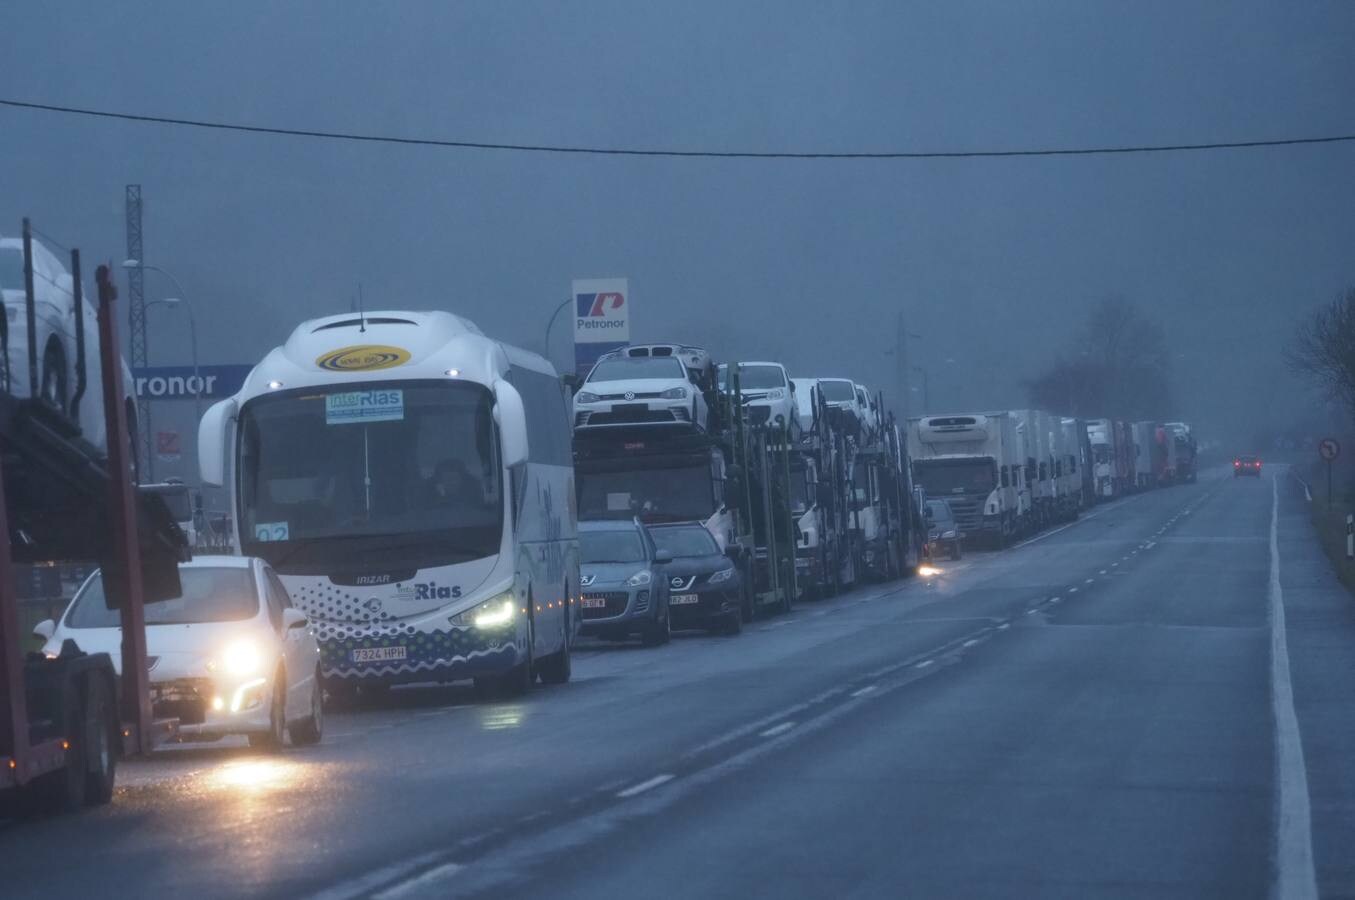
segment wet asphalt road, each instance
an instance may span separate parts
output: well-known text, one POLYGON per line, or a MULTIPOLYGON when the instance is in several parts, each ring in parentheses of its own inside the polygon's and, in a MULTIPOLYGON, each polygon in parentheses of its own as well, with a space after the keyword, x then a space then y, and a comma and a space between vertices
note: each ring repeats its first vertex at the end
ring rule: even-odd
POLYGON ((1267 896, 1276 878, 1304 862, 1278 828, 1282 784, 1294 799, 1292 759, 1277 757, 1269 619, 1272 506, 1276 505, 1280 575, 1317 883, 1324 896, 1355 896, 1355 609, 1313 544, 1299 486, 1275 468, 1258 482, 1218 476, 1099 507, 1079 523, 1002 554, 971 554, 936 578, 867 588, 751 625, 737 638, 685 636, 660 649, 590 644, 576 659, 574 682, 509 703, 479 703, 460 686, 397 691, 386 706, 331 714, 324 745, 265 757, 234 744, 172 749, 123 766, 116 803, 86 815, 0 826, 0 886, 5 897, 147 896, 438 897, 484 894, 580 897, 1050 897, 1267 896))

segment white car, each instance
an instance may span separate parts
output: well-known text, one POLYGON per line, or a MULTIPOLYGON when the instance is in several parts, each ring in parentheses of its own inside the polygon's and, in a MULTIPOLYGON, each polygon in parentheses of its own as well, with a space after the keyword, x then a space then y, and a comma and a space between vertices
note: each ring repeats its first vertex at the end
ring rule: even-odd
POLYGON ((863 434, 869 432, 871 427, 871 418, 868 404, 863 402, 864 390, 858 395, 857 386, 851 379, 836 378, 821 378, 816 380, 818 390, 822 393, 826 406, 842 410, 858 423, 860 429, 863 434))
MULTIPOLYGON (((800 426, 796 408, 795 387, 781 364, 773 362, 738 362, 737 367, 740 393, 745 407, 753 424, 775 424, 795 430, 800 426)), ((731 389, 729 366, 722 364, 717 372, 721 391, 731 389)))
POLYGON ((594 366, 574 397, 574 426, 577 431, 619 426, 654 425, 692 429, 704 432, 708 427, 708 406, 690 371, 679 357, 671 355, 630 355, 624 350, 604 355, 594 366))
MULTIPOLYGON (((23 399, 36 394, 50 406, 71 414, 78 387, 75 366, 78 359, 73 278, 59 259, 37 240, 32 240, 33 275, 38 375, 35 392, 30 384, 27 321, 22 239, 0 236, 0 294, 6 315, 0 325, 0 390, 23 399)), ((83 329, 86 358, 86 386, 73 417, 80 426, 85 440, 102 452, 107 452, 96 306, 97 296, 85 291, 83 306, 83 329)), ((130 435, 137 434, 136 405, 132 393, 132 374, 123 362, 124 398, 130 435)), ((133 461, 137 442, 132 439, 133 461)))
MULTIPOLYGON (((178 719, 180 736, 208 740, 235 734, 247 735, 252 746, 274 749, 282 745, 286 731, 294 745, 315 744, 323 735, 323 689, 319 678, 320 650, 305 615, 293 607, 281 581, 266 563, 250 557, 200 556, 180 566, 182 595, 145 606, 147 652, 154 717, 178 719)), ((107 652, 118 670, 121 666, 119 612, 107 608, 101 575, 96 571, 80 588, 58 624, 46 619, 33 630, 46 641, 43 652, 54 658, 68 639, 85 652, 107 652)))

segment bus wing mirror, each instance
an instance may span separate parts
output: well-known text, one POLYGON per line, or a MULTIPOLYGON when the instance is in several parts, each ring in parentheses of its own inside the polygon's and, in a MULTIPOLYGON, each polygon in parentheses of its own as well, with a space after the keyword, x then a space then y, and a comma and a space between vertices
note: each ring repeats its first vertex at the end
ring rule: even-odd
POLYGON ((219 487, 225 482, 226 441, 229 422, 235 418, 237 410, 237 402, 233 398, 220 401, 210 407, 203 416, 198 428, 198 448, 200 477, 204 484, 219 487))
POLYGON ((529 450, 524 405, 520 394, 511 384, 504 380, 497 380, 494 386, 495 400, 494 417, 499 428, 502 457, 505 467, 511 468, 527 463, 529 456, 529 450))

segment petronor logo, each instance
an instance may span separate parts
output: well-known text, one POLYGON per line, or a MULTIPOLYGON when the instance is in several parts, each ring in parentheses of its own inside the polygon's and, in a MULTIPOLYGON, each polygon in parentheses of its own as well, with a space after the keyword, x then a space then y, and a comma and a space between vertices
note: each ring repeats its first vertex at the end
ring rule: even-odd
POLYGON ((317 358, 316 363, 320 368, 330 371, 347 372, 380 370, 395 367, 408 362, 411 357, 409 352, 399 347, 380 345, 357 345, 334 350, 317 358))

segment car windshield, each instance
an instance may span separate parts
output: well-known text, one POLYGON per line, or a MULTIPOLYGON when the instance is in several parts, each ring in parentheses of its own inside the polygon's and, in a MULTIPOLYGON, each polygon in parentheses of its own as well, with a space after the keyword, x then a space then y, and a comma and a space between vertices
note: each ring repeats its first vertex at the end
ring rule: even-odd
POLYGON ((822 380, 817 384, 826 402, 850 402, 856 399, 855 389, 852 382, 840 380, 822 380))
POLYGON ((433 545, 448 562, 481 558, 498 553, 503 529, 503 501, 492 394, 482 386, 466 382, 389 382, 263 397, 246 406, 240 418, 240 472, 238 488, 245 555, 260 555, 278 565, 298 551, 346 555, 366 549, 402 552, 421 544, 433 545))
MULTIPOLYGON (((740 386, 740 390, 763 390, 786 386, 787 382, 784 371, 780 366, 740 364, 738 368, 740 386)), ((728 366, 721 366, 719 371, 720 385, 722 389, 727 386, 728 366)))
MULTIPOLYGON (((241 621, 253 618, 260 610, 251 570, 244 567, 181 566, 180 570, 181 594, 176 597, 144 606, 146 625, 169 625, 198 624, 241 621)), ((77 629, 119 627, 120 611, 108 609, 101 573, 96 573, 77 594, 65 619, 66 627, 77 629)))
POLYGON ((685 380, 686 374, 681 362, 674 357, 618 357, 598 362, 587 379, 587 383, 619 381, 642 379, 685 380))
POLYGON ((651 534, 659 550, 668 552, 675 558, 708 556, 719 554, 718 546, 709 531, 698 525, 674 526, 652 529, 651 534))
POLYGON ((627 563, 647 561, 644 542, 636 531, 613 530, 599 531, 584 530, 579 534, 580 556, 582 564, 627 563))
POLYGON ((937 501, 933 500, 926 503, 934 521, 939 523, 950 521, 952 518, 951 510, 948 504, 943 501, 937 501))

